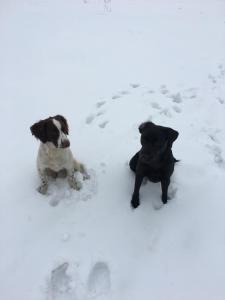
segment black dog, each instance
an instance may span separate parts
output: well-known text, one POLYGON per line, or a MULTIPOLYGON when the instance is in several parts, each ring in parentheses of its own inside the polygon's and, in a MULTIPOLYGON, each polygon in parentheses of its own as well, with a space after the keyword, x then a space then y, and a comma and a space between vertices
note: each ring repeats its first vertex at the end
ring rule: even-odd
POLYGON ((165 205, 168 198, 167 193, 170 182, 170 177, 174 170, 174 165, 177 160, 173 156, 171 148, 173 143, 178 137, 178 132, 170 128, 156 125, 151 122, 145 122, 139 126, 139 130, 141 134, 141 143, 142 147, 141 150, 134 155, 129 164, 132 171, 136 173, 135 183, 134 190, 131 202, 132 208, 136 208, 140 205, 139 198, 139 191, 144 177, 147 177, 150 181, 155 182, 161 182, 162 192, 162 201, 165 205))

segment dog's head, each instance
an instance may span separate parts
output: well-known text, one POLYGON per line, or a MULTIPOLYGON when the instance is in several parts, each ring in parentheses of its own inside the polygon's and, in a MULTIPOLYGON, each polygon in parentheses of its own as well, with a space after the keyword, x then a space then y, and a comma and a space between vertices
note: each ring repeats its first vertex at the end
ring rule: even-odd
POLYGON ((67 136, 69 133, 68 125, 67 121, 64 117, 60 115, 57 115, 53 117, 50 117, 44 120, 40 120, 40 121, 32 125, 30 128, 32 135, 33 135, 43 143, 50 143, 54 145, 54 147, 59 148, 66 148, 70 146, 70 142, 67 136))
POLYGON ((153 163, 162 157, 162 156, 167 150, 172 148, 172 143, 176 140, 178 136, 178 132, 170 128, 156 125, 154 123, 150 122, 144 122, 146 123, 142 123, 139 127, 139 130, 141 134, 141 141, 142 149, 140 150, 140 154, 139 156, 140 160, 144 163, 150 164, 153 163))

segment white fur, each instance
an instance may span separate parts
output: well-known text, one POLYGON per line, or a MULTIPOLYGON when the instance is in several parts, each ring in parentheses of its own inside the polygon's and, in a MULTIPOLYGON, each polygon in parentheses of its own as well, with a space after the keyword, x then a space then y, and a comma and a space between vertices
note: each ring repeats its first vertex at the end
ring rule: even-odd
POLYGON ((60 146, 63 142, 64 141, 68 139, 65 133, 63 133, 61 129, 61 125, 59 121, 55 119, 53 119, 53 121, 54 125, 58 128, 59 132, 58 145, 59 148, 60 146))

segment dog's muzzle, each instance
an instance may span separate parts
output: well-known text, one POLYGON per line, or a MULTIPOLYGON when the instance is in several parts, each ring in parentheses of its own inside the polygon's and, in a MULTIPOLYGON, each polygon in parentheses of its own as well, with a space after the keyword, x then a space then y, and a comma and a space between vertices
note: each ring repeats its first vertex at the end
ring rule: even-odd
POLYGON ((68 148, 70 145, 70 141, 67 139, 66 139, 62 141, 61 144, 60 148, 68 148))

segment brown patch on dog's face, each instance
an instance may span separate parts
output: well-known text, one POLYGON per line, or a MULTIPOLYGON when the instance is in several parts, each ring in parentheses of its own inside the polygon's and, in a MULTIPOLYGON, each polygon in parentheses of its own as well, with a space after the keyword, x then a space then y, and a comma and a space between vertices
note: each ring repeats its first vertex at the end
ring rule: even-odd
POLYGON ((37 122, 30 127, 30 128, 32 135, 33 135, 43 143, 46 143, 47 141, 46 124, 48 119, 44 120, 40 120, 39 122, 37 122))

